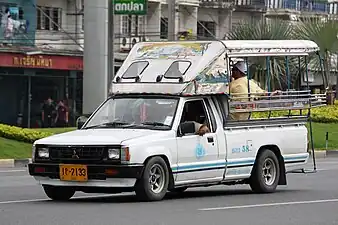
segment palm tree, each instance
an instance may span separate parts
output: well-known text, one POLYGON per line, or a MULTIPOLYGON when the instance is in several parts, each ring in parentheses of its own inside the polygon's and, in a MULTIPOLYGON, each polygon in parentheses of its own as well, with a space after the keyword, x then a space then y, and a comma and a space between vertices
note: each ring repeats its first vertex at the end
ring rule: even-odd
MULTIPOLYGON (((334 20, 323 20, 320 18, 307 18, 292 24, 288 21, 276 19, 263 19, 259 22, 243 22, 234 29, 227 35, 229 39, 238 40, 261 40, 266 39, 271 40, 300 39, 311 40, 317 43, 320 49, 320 55, 322 60, 323 70, 322 70, 319 58, 317 55, 311 55, 308 61, 310 68, 314 73, 323 77, 323 84, 328 93, 332 93, 332 84, 330 83, 331 59, 334 55, 338 53, 338 22, 334 20)), ((285 76, 280 76, 280 74, 285 74, 285 63, 284 59, 279 58, 275 58, 270 62, 270 66, 272 77, 278 82, 280 86, 282 82, 286 80, 285 76)), ((304 59, 300 62, 301 68, 298 65, 298 58, 291 58, 289 66, 293 81, 298 80, 299 76, 305 68, 304 59)), ((266 67, 265 64, 265 60, 260 60, 253 63, 258 71, 264 71, 266 67)), ((333 99, 331 94, 330 102, 332 103, 333 99)))
MULTIPOLYGON (((228 39, 233 40, 285 40, 292 39, 293 32, 293 28, 288 21, 276 19, 260 19, 262 20, 249 22, 245 21, 242 22, 233 29, 227 36, 228 39)), ((286 84, 285 68, 286 69, 284 57, 276 57, 270 58, 269 65, 271 77, 271 81, 264 79, 265 75, 266 67, 267 67, 265 58, 259 57, 250 62, 251 66, 250 70, 254 70, 254 73, 257 80, 264 80, 264 84, 265 88, 271 82, 272 89, 276 89, 275 81, 278 85, 278 88, 282 88, 283 84, 286 84)), ((292 62, 289 66, 290 73, 295 70, 295 66, 292 62)))
POLYGON ((332 104, 333 99, 332 92, 332 85, 330 81, 330 77, 332 66, 331 62, 331 58, 337 54, 338 50, 338 37, 337 39, 338 31, 338 25, 337 21, 333 20, 324 20, 317 18, 319 19, 306 19, 303 21, 299 21, 294 28, 294 34, 295 38, 300 39, 304 39, 311 40, 317 43, 320 49, 320 54, 322 61, 324 67, 322 72, 319 57, 314 57, 310 58, 310 64, 312 69, 316 75, 320 74, 323 78, 323 83, 324 87, 331 95, 329 96, 332 104))

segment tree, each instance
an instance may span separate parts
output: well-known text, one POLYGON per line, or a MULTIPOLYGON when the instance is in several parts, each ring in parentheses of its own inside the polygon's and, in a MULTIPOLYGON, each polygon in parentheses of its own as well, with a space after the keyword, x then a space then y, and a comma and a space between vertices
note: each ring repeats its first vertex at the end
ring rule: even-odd
MULTIPOLYGON (((293 32, 293 28, 288 21, 276 19, 261 19, 263 20, 248 22, 244 21, 238 25, 227 35, 228 39, 233 40, 285 40, 292 39, 293 32)), ((274 81, 277 81, 279 88, 280 88, 287 83, 287 79, 285 75, 286 68, 285 61, 285 57, 274 57, 270 58, 269 65, 271 77, 272 88, 276 89, 274 81)), ((265 76, 267 66, 266 65, 266 59, 261 57, 253 59, 250 62, 254 68, 256 77, 260 80, 265 76)), ((289 66, 290 73, 295 70, 295 65, 291 62, 289 66)), ((266 87, 270 81, 263 78, 266 87)))
MULTIPOLYGON (((333 55, 337 54, 338 50, 338 37, 337 39, 338 31, 338 25, 337 21, 333 20, 324 20, 319 18, 315 19, 310 19, 308 18, 298 22, 294 29, 295 38, 300 39, 312 40, 312 41, 316 42, 320 49, 320 54, 322 61, 324 67, 322 72, 319 57, 311 57, 310 60, 311 68, 317 76, 319 72, 323 79, 323 84, 325 89, 330 93, 332 93, 332 85, 330 81, 330 75, 332 67, 331 63, 331 59, 333 55)), ((331 95, 329 100, 333 100, 332 95, 331 95)))

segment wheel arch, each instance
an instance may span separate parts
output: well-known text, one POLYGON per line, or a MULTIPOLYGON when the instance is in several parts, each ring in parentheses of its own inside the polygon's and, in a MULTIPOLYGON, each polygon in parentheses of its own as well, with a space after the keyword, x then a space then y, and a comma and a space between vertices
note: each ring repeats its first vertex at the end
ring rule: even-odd
MULTIPOLYGON (((146 165, 149 160, 155 157, 161 157, 165 162, 167 166, 169 173, 169 181, 168 190, 170 190, 174 188, 174 178, 172 170, 170 164, 170 162, 167 156, 163 154, 159 154, 155 155, 152 155, 147 157, 144 162, 144 165, 146 165)), ((142 174, 144 172, 143 170, 142 174)))
POLYGON ((252 171, 254 170, 256 165, 257 159, 261 153, 262 154, 265 150, 271 150, 276 156, 277 157, 280 171, 280 176, 279 180, 278 185, 286 185, 287 183, 286 176, 286 172, 284 159, 278 146, 276 145, 271 144, 269 145, 264 145, 260 147, 256 155, 256 158, 254 166, 252 170, 252 171))

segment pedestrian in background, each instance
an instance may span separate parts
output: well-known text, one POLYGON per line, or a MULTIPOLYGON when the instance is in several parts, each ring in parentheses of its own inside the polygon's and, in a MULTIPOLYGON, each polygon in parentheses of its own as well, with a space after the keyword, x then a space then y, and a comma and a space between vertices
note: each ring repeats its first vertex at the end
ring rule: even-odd
POLYGON ((53 103, 53 101, 50 96, 44 104, 42 110, 42 119, 43 127, 48 128, 52 127, 53 125, 53 115, 55 111, 55 107, 53 103))
POLYGON ((65 105, 63 100, 60 100, 57 106, 57 112, 56 116, 55 123, 57 127, 67 127, 68 125, 69 117, 69 113, 68 109, 65 105))

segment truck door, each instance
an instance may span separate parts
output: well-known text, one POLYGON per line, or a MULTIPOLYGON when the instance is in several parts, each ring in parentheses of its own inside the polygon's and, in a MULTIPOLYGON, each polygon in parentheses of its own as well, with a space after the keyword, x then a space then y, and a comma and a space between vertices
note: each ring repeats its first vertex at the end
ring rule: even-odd
POLYGON ((207 125, 211 132, 202 136, 192 133, 177 138, 178 154, 178 167, 173 172, 177 172, 177 178, 176 182, 188 183, 192 181, 215 179, 222 179, 224 168, 224 160, 222 160, 223 164, 219 162, 218 142, 216 133, 212 126, 210 115, 204 99, 194 99, 192 100, 187 100, 185 103, 180 122, 194 121, 194 122, 207 125))

